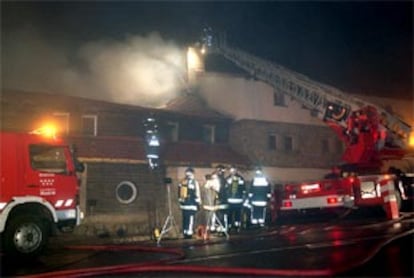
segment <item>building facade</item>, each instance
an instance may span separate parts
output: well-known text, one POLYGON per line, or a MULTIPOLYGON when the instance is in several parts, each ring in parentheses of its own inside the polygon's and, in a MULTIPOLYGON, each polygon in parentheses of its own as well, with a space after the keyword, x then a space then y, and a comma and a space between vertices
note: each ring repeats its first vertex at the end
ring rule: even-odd
POLYGON ((234 164, 246 168, 249 163, 248 158, 233 151, 228 143, 228 133, 232 120, 204 106, 200 99, 191 96, 176 100, 163 109, 152 109, 67 96, 40 93, 12 91, 8 90, 1 93, 1 130, 27 132, 34 130, 46 122, 53 122, 60 130, 59 134, 75 146, 78 159, 85 164, 85 170, 81 176, 80 206, 85 215, 84 224, 79 227, 81 233, 103 235, 116 233, 120 235, 129 234, 151 235, 154 227, 162 227, 163 222, 168 213, 168 198, 172 198, 173 212, 179 224, 181 218, 176 201, 177 181, 182 178, 186 167, 195 167, 197 180, 204 185, 205 175, 211 173, 216 165, 221 164, 227 165, 234 164), (160 168, 150 170, 146 159, 143 121, 150 115, 155 117, 159 125, 161 148, 160 152, 161 160, 160 168), (172 195, 168 196, 164 180, 167 176, 172 179, 171 189, 172 195))

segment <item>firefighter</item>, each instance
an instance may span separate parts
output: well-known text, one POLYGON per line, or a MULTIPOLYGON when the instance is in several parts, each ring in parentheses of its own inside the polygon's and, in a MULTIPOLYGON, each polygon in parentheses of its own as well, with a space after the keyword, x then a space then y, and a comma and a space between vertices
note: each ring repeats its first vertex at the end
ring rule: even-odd
POLYGON ((178 186, 178 197, 180 208, 182 211, 182 226, 183 234, 184 238, 192 238, 194 231, 195 216, 201 205, 200 190, 199 185, 194 176, 194 170, 190 167, 185 170, 185 178, 181 180, 178 186))
POLYGON ((150 169, 154 169, 158 167, 159 161, 159 150, 160 144, 158 134, 158 126, 156 120, 152 117, 148 117, 144 122, 145 131, 145 135, 146 145, 145 144, 146 154, 150 169))
POLYGON ((347 135, 351 145, 355 144, 358 142, 358 138, 360 126, 360 119, 359 119, 361 111, 355 111, 351 113, 347 120, 347 126, 345 134, 347 135))
POLYGON ((229 222, 229 229, 234 229, 239 230, 241 226, 241 213, 243 205, 245 199, 246 191, 245 181, 243 177, 238 173, 237 168, 233 166, 230 169, 230 175, 226 179, 226 184, 228 189, 227 198, 229 209, 228 208, 229 222))
POLYGON ((216 169, 217 179, 218 177, 219 186, 216 197, 215 204, 215 205, 217 209, 217 216, 222 224, 223 227, 219 227, 224 231, 218 231, 221 232, 227 232, 228 228, 228 202, 227 193, 228 191, 225 176, 225 167, 221 165, 219 165, 216 169))
POLYGON ((209 196, 212 192, 212 210, 213 214, 211 215, 212 219, 209 220, 210 226, 208 227, 211 232, 222 232, 227 233, 228 225, 228 217, 227 213, 228 208, 227 197, 227 192, 226 181, 224 175, 225 168, 221 165, 219 165, 214 172, 210 177, 205 186, 209 191, 209 196))
POLYGON ((394 175, 394 186, 397 194, 396 198, 397 196, 397 201, 399 201, 401 206, 402 200, 407 200, 408 200, 408 198, 406 194, 405 189, 403 185, 403 181, 405 174, 404 172, 397 168, 393 166, 390 166, 387 172, 394 175), (401 200, 398 200, 398 199, 403 199, 401 200))
POLYGON ((220 188, 220 181, 216 172, 206 176, 207 181, 204 187, 205 187, 203 207, 206 212, 207 212, 206 217, 207 223, 206 228, 211 232, 215 232, 218 230, 223 229, 223 224, 217 216, 217 212, 219 209, 218 199, 218 195, 220 188))
POLYGON ((251 223, 254 227, 258 225, 262 227, 265 225, 266 214, 266 210, 271 194, 270 184, 260 168, 255 171, 255 175, 252 182, 249 193, 249 204, 251 208, 251 223))

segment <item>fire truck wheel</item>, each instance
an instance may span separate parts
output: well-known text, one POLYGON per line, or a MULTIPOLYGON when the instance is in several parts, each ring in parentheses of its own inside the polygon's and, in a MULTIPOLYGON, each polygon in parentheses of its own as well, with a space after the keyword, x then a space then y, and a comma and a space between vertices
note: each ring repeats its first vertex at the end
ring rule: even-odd
POLYGON ((9 224, 7 225, 4 236, 4 245, 7 254, 12 256, 27 257, 32 257, 38 255, 42 251, 46 244, 48 239, 48 224, 40 218, 32 216, 18 216, 12 219, 11 219, 9 224))

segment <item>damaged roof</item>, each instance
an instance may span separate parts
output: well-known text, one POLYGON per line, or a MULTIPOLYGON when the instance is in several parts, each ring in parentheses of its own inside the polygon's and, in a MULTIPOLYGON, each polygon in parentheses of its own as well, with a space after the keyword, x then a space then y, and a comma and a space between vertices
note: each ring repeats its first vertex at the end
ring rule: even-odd
POLYGON ((186 92, 188 93, 184 93, 168 102, 163 108, 165 110, 179 112, 183 114, 196 116, 218 118, 229 119, 229 117, 222 114, 210 108, 202 97, 196 93, 192 93, 186 92))

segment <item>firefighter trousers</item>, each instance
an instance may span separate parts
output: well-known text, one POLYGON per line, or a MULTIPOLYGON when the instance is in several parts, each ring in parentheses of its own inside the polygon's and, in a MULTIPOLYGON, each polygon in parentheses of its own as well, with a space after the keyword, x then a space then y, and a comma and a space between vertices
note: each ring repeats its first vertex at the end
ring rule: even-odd
POLYGON ((253 204, 252 208, 251 219, 251 224, 253 225, 257 225, 258 223, 261 227, 262 226, 265 224, 266 208, 265 206, 254 206, 253 204))
POLYGON ((241 224, 241 213, 243 205, 242 203, 240 204, 229 204, 228 216, 229 226, 230 230, 232 228, 240 228, 241 224))
POLYGON ((194 232, 194 230, 195 216, 197 211, 193 210, 187 210, 183 209, 182 212, 182 229, 184 238, 191 238, 194 232))

